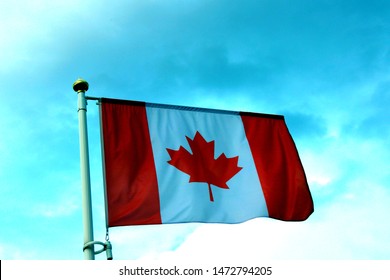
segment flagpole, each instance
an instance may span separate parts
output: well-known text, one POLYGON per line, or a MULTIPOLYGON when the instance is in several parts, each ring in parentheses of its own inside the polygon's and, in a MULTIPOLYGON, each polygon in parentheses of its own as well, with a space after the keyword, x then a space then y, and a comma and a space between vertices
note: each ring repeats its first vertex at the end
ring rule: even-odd
MULTIPOLYGON (((87 91, 89 86, 86 80, 79 79, 74 82, 73 87, 74 91, 76 91, 78 95, 78 108, 79 128, 80 150, 81 179, 82 183, 82 200, 83 216, 84 238, 84 244, 94 241, 93 232, 92 209, 91 195, 90 176, 88 146, 87 123, 86 113, 87 111, 86 107, 87 105, 85 96, 85 92, 87 91)), ((84 248, 84 259, 89 260, 95 260, 94 245, 92 244, 84 248)))

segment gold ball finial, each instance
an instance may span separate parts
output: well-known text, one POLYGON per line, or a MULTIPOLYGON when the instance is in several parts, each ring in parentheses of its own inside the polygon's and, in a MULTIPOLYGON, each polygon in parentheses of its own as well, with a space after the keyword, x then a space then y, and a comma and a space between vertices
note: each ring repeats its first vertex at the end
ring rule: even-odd
POLYGON ((79 92, 86 92, 88 90, 89 86, 88 82, 80 78, 78 79, 74 82, 73 87, 74 91, 79 92))

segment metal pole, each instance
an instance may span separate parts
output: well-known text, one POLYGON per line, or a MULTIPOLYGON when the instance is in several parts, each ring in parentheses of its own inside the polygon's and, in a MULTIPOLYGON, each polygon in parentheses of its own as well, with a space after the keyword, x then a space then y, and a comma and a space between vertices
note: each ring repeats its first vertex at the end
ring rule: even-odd
MULTIPOLYGON (((88 89, 89 85, 85 80, 77 79, 73 85, 73 89, 77 92, 78 96, 78 108, 79 128, 80 150, 81 177, 82 185, 82 200, 83 216, 84 238, 84 244, 85 244, 94 240, 93 233, 92 208, 91 196, 90 177, 89 159, 88 148, 87 121, 86 116, 87 106, 86 102, 85 93, 88 89)), ((85 248, 84 253, 84 259, 89 260, 94 260, 94 246, 92 245, 85 248)))

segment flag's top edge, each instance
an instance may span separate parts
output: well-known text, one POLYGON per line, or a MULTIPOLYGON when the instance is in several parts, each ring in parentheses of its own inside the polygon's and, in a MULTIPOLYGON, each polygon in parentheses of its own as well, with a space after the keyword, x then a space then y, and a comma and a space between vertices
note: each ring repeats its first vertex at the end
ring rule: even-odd
POLYGON ((154 108, 167 109, 174 110, 193 111, 211 113, 224 114, 233 115, 248 116, 278 119, 284 119, 284 116, 280 115, 270 114, 258 113, 250 112, 234 111, 218 109, 214 109, 194 107, 187 106, 173 105, 162 104, 145 102, 138 101, 126 100, 106 98, 98 98, 99 102, 104 103, 119 104, 137 106, 142 106, 154 108))

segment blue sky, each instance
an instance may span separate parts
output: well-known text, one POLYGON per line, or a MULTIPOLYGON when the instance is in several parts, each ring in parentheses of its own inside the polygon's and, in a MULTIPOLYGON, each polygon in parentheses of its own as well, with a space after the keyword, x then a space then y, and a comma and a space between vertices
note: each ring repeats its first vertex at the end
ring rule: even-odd
MULTIPOLYGON (((306 173, 315 204, 315 212, 306 222, 290 223, 261 218, 237 225, 193 224, 111 228, 110 233, 115 259, 197 260, 296 259, 390 259, 390 115, 390 5, 389 1, 283 0, 242 0, 98 1, 16 1, 2 0, 0 7, 0 259, 83 259, 77 104, 77 94, 72 91, 72 83, 81 76, 91 84, 87 95, 162 103, 278 114, 283 114, 298 148, 306 173)), ((104 240, 105 235, 98 109, 93 101, 88 103, 88 118, 95 239, 104 240)))

